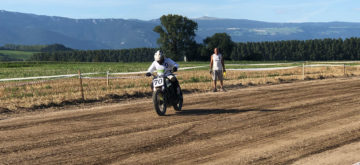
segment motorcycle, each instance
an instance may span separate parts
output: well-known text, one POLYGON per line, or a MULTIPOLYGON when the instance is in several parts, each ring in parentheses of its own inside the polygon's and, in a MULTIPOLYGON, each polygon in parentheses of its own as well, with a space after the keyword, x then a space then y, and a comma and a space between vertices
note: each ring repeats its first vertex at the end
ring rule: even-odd
POLYGON ((157 70, 157 75, 153 75, 152 85, 153 91, 152 97, 155 110, 158 115, 161 116, 165 115, 167 107, 172 105, 175 110, 177 111, 181 111, 183 103, 183 97, 180 85, 177 85, 179 83, 175 83, 171 81, 168 77, 163 74, 164 70, 159 69, 161 70, 157 70), (176 85, 176 89, 175 90, 174 85, 176 85))

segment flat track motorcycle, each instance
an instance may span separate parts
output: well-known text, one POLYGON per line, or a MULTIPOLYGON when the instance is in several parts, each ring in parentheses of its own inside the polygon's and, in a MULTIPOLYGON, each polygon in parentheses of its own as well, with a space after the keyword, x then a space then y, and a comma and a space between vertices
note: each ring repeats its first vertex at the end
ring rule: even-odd
POLYGON ((183 95, 180 86, 178 82, 172 82, 168 77, 163 75, 164 74, 158 74, 162 71, 157 70, 158 75, 153 75, 152 87, 153 91, 152 98, 155 110, 158 115, 161 116, 165 115, 167 107, 172 106, 173 106, 176 111, 181 111, 183 103, 183 95))

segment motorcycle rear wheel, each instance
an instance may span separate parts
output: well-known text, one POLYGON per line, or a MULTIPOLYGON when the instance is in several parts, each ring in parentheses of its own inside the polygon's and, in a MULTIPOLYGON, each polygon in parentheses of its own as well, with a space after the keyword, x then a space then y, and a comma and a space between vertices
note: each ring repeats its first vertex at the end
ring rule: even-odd
POLYGON ((177 111, 181 111, 182 110, 183 100, 183 95, 180 87, 178 87, 180 91, 180 96, 179 94, 178 98, 179 96, 178 101, 176 104, 173 104, 174 110, 177 111))

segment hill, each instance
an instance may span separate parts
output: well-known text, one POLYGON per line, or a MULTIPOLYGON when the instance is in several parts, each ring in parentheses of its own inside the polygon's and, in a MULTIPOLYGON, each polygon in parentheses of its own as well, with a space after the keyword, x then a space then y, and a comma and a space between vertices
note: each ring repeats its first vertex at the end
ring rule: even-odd
MULTIPOLYGON (((52 16, 47 16, 4 11, 0 10, 0 45, 9 44, 37 45, 59 43, 64 44, 65 46, 77 49, 116 49, 146 47, 157 47, 156 41, 159 35, 151 30, 160 23, 158 19, 146 21, 133 19, 75 19, 52 16)), ((308 23, 274 23, 240 19, 225 19, 205 17, 192 19, 197 22, 199 26, 196 40, 201 43, 204 38, 220 32, 225 32, 229 34, 235 42, 240 42, 294 40, 321 39, 326 38, 339 38, 360 37, 360 23, 340 22, 308 23)))
POLYGON ((24 51, 8 50, 0 50, 0 61, 25 61, 29 59, 30 59, 31 56, 35 53, 37 52, 24 51))
POLYGON ((72 19, 60 17, 42 16, 38 15, 13 12, 1 11, 0 14, 0 20, 1 24, 0 29, 0 45, 7 44, 40 45, 46 44, 61 43, 68 47, 79 49, 110 49, 145 47, 157 47, 155 46, 157 36, 155 32, 152 32, 152 28, 157 24, 149 22, 137 20, 111 19, 72 19))
POLYGON ((227 32, 231 36, 234 41, 241 42, 249 42, 268 41, 291 40, 306 40, 313 39, 336 38, 341 38, 360 37, 360 23, 337 22, 309 23, 273 23, 256 21, 241 19, 205 19, 204 18, 195 19, 199 25, 199 29, 197 34, 202 37, 205 37, 215 33, 227 32))

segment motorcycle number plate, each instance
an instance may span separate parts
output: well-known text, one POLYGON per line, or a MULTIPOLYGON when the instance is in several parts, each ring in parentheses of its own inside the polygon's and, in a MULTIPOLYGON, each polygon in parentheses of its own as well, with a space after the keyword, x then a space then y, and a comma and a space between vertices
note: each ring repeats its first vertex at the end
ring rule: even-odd
POLYGON ((153 83, 154 87, 160 87, 164 85, 164 78, 157 78, 153 80, 153 83))

